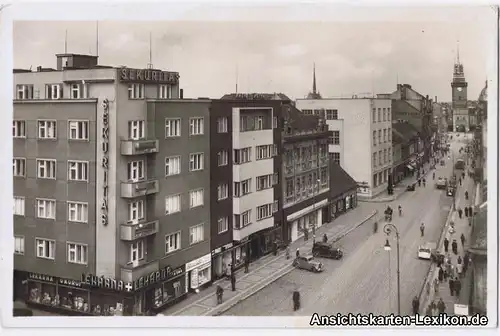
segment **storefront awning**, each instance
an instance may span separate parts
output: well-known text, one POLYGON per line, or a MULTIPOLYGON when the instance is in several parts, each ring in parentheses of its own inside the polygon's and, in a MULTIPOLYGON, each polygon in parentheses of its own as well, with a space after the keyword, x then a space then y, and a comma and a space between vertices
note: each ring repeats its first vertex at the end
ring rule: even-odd
POLYGON ((407 168, 411 170, 414 170, 414 167, 411 165, 407 165, 407 168))

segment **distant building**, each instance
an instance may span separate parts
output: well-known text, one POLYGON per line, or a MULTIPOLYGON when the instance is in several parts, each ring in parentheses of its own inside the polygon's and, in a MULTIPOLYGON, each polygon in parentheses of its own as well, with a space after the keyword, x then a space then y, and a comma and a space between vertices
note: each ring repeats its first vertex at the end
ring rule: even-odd
POLYGON ((467 98, 467 90, 468 84, 465 78, 464 70, 464 66, 460 62, 459 53, 457 50, 457 59, 454 66, 453 76, 451 84, 452 92, 452 100, 453 122, 453 130, 455 131, 468 132, 470 127, 469 108, 467 98))
POLYGON ((307 95, 307 99, 322 99, 322 98, 321 94, 317 91, 316 80, 315 64, 313 67, 313 82, 312 91, 307 95))
POLYGON ((422 149, 422 142, 415 127, 407 121, 394 121, 392 126, 393 138, 393 168, 394 184, 399 183, 402 179, 413 175, 415 171, 421 165, 422 157, 420 154, 422 149))

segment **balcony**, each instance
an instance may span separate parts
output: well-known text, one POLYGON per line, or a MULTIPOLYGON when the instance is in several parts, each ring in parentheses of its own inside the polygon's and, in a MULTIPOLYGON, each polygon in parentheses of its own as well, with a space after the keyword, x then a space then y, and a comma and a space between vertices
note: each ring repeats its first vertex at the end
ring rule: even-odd
POLYGON ((152 235, 157 233, 159 228, 159 221, 153 221, 135 224, 122 224, 120 228, 120 239, 126 241, 131 241, 148 236, 152 235))
POLYGON ((152 194, 158 193, 159 189, 159 181, 156 179, 151 179, 146 181, 128 182, 121 182, 121 198, 133 198, 140 197, 152 194))
POLYGON ((121 155, 139 155, 153 153, 157 153, 159 150, 159 140, 150 140, 143 139, 139 140, 121 140, 121 155))
POLYGON ((120 270, 121 276, 121 280, 125 282, 125 283, 129 282, 133 282, 139 278, 144 276, 148 276, 152 273, 158 271, 159 267, 159 260, 154 261, 148 260, 147 255, 143 259, 135 263, 131 263, 124 265, 122 265, 120 270))

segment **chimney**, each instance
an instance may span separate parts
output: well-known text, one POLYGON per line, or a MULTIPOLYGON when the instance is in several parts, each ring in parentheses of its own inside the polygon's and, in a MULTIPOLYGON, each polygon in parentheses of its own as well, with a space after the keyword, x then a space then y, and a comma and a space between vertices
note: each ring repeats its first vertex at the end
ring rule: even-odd
POLYGON ((182 99, 183 99, 183 89, 180 89, 179 98, 182 99))

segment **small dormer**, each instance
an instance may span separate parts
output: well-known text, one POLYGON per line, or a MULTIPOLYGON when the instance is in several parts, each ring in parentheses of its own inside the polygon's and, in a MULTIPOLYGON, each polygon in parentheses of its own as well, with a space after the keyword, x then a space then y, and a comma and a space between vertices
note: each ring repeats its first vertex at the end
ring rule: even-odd
POLYGON ((78 54, 57 54, 57 70, 74 69, 87 69, 96 67, 98 64, 98 56, 78 54))

